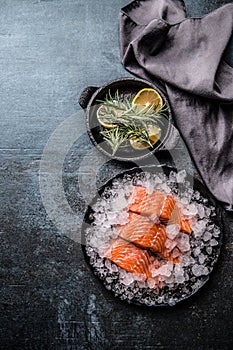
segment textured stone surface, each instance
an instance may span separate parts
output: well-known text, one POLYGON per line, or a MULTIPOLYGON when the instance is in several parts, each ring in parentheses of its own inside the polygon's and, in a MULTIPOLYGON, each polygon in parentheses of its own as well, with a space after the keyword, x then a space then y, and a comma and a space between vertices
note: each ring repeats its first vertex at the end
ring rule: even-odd
MULTIPOLYGON (((78 237, 85 207, 95 188, 95 176, 97 172, 97 186, 102 184, 112 176, 128 166, 110 162, 94 150, 85 131, 85 117, 77 102, 77 98, 86 86, 99 86, 112 79, 129 75, 120 64, 118 41, 118 16, 120 8, 128 2, 124 0, 66 0, 24 0, 4 1, 0 5, 0 31, 1 97, 0 180, 1 199, 0 236, 1 242, 0 261, 0 348, 4 350, 28 350, 145 349, 231 349, 233 344, 232 321, 233 302, 232 298, 233 242, 233 218, 225 214, 225 232, 221 255, 215 270, 206 286, 190 299, 173 308, 146 309, 128 305, 112 297, 93 276, 84 259, 78 237), (50 212, 50 198, 60 212, 65 211, 59 190, 64 187, 64 195, 73 211, 73 216, 69 213, 71 219, 77 218, 77 236, 71 236, 62 225, 63 217, 50 212), (61 184, 47 189, 48 198, 43 198, 43 177, 50 176, 54 172, 51 182, 59 179, 56 172, 61 172, 61 184), (47 148, 44 166, 40 174, 41 160, 46 143, 52 139, 47 148), (63 147, 68 150, 62 155, 63 147), (54 169, 48 167, 55 163, 54 169)), ((203 15, 229 1, 187 1, 189 15, 203 15)), ((184 145, 181 140, 172 154, 176 165, 196 174, 184 145)), ((167 154, 161 152, 158 158, 161 163, 172 163, 167 154)), ((227 54, 229 62, 233 54, 230 48, 227 54)))

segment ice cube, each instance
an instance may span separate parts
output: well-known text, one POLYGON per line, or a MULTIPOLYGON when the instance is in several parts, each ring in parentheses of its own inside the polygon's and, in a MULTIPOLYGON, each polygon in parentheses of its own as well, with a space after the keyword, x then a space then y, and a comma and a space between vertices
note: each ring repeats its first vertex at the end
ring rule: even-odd
POLYGON ((168 301, 168 303, 170 306, 174 306, 176 303, 177 302, 173 299, 171 297, 168 301))
POLYGON ((181 259, 181 266, 185 266, 183 267, 187 266, 192 265, 195 261, 190 255, 186 254, 187 255, 183 255, 181 259))
POLYGON ((184 271, 181 265, 180 264, 176 264, 174 268, 174 275, 177 276, 183 276, 184 275, 184 271))
POLYGON ((192 270, 192 274, 193 272, 194 276, 198 277, 202 275, 202 266, 197 264, 193 265, 192 270))
POLYGON ((203 220, 199 220, 194 224, 193 229, 194 229, 194 233, 195 237, 199 237, 202 236, 203 232, 206 230, 207 220, 205 219, 201 219, 203 220))
POLYGON ((149 195, 153 193, 154 189, 151 185, 150 188, 148 185, 147 190, 147 192, 149 195))
POLYGON ((194 247, 193 253, 196 258, 200 253, 201 251, 200 247, 196 247, 195 249, 194 247))
POLYGON ((189 204, 189 200, 185 197, 182 197, 180 200, 180 202, 184 205, 188 205, 189 204))
POLYGON ((95 267, 100 268, 104 267, 103 261, 100 259, 96 261, 95 266, 95 267))
POLYGON ((152 277, 155 277, 159 275, 160 273, 160 269, 158 268, 153 268, 152 267, 151 272, 152 277))
POLYGON ((137 283, 139 288, 144 289, 142 288, 146 288, 146 282, 144 281, 138 281, 137 283))
POLYGON ((132 274, 131 273, 127 273, 121 276, 121 282, 125 285, 129 286, 130 284, 134 282, 134 279, 132 274))
POLYGON ((198 214, 201 219, 205 217, 205 213, 204 206, 201 204, 199 204, 198 207, 198 214))
POLYGON ((181 259, 181 265, 184 266, 184 267, 189 265, 190 261, 190 257, 187 255, 183 255, 181 259))
POLYGON ((179 171, 176 175, 177 183, 182 183, 184 182, 187 175, 186 171, 184 170, 179 171))
POLYGON ((177 242, 173 240, 167 239, 165 243, 165 246, 168 250, 170 252, 174 249, 177 243, 177 242))
POLYGON ((156 282, 153 278, 149 278, 151 279, 148 279, 147 283, 149 288, 154 288, 156 283, 156 282))
POLYGON ((218 245, 218 241, 217 240, 213 238, 213 239, 210 240, 210 246, 217 246, 218 245))
POLYGON ((167 262, 167 263, 160 267, 159 269, 159 273, 164 276, 169 277, 171 275, 173 268, 173 264, 171 262, 167 262))
POLYGON ((202 275, 203 274, 204 275, 208 275, 209 273, 209 269, 207 267, 203 267, 202 275))
POLYGON ((210 240, 212 238, 212 234, 210 232, 206 231, 203 236, 203 240, 206 242, 210 240))
POLYGON ((184 271, 181 265, 177 264, 176 266, 175 264, 174 273, 174 282, 179 284, 184 282, 185 281, 184 272, 184 271))
POLYGON ((127 223, 128 222, 129 214, 127 211, 122 211, 118 213, 117 220, 117 224, 118 224, 122 225, 127 223))
POLYGON ((193 216, 197 214, 198 213, 198 209, 196 205, 193 203, 189 205, 183 210, 183 212, 186 216, 187 215, 193 216))
POLYGON ((110 260, 106 259, 105 262, 105 266, 111 273, 112 267, 112 262, 111 264, 110 260))
POLYGON ((127 207, 128 205, 128 203, 126 199, 123 195, 121 195, 117 197, 112 201, 112 206, 111 204, 112 210, 116 211, 121 210, 127 207))
POLYGON ((110 277, 107 277, 106 280, 107 283, 111 284, 113 281, 114 280, 110 277))
POLYGON ((202 264, 203 264, 206 259, 205 255, 201 253, 198 257, 199 263, 202 264))
POLYGON ((160 185, 160 189, 164 192, 166 193, 170 193, 171 192, 171 188, 165 183, 164 183, 160 185))
POLYGON ((127 292, 126 296, 127 294, 127 297, 128 301, 129 300, 133 299, 134 295, 135 294, 131 292, 127 292))
POLYGON ((207 207, 205 207, 205 213, 206 217, 209 217, 211 214, 211 209, 207 207))
POLYGON ((115 219, 117 215, 116 212, 115 212, 111 210, 110 212, 110 209, 107 213, 107 220, 109 220, 110 221, 115 219))
POLYGON ((111 269, 113 273, 116 272, 118 272, 118 268, 117 265, 113 264, 112 263, 111 269))
POLYGON ((172 240, 174 240, 176 238, 180 231, 180 228, 178 224, 171 224, 173 225, 168 225, 166 228, 166 233, 168 238, 172 240))
POLYGON ((195 238, 200 238, 202 235, 202 231, 197 229, 195 229, 193 230, 195 238))
POLYGON ((146 276, 142 274, 136 273, 134 273, 132 274, 135 281, 145 281, 146 280, 146 276))
POLYGON ((176 277, 176 282, 179 284, 181 284, 185 282, 185 278, 182 274, 182 276, 180 275, 176 277))
POLYGON ((162 179, 157 175, 155 175, 153 179, 154 184, 161 184, 162 183, 162 179))
POLYGON ((197 264, 196 264, 192 267, 192 271, 194 275, 194 276, 198 277, 202 275, 208 275, 209 271, 207 267, 197 264))
POLYGON ((187 234, 183 233, 181 233, 177 240, 177 247, 183 252, 189 251, 190 250, 190 246, 189 237, 187 234))
POLYGON ((199 191, 195 191, 194 196, 196 200, 199 200, 200 198, 200 192, 199 191))

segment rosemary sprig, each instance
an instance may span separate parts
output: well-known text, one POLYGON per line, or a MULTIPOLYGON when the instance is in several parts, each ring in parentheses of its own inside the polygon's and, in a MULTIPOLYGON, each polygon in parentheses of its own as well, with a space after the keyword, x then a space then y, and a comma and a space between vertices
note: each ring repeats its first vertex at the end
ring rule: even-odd
POLYGON ((156 111, 153 105, 143 107, 136 105, 132 105, 131 100, 126 97, 120 98, 118 90, 117 90, 113 98, 109 90, 108 95, 107 93, 105 100, 98 100, 104 108, 103 118, 105 123, 116 127, 109 129, 104 129, 101 133, 105 141, 107 141, 112 149, 112 155, 114 155, 119 148, 124 146, 124 143, 128 140, 135 140, 138 142, 147 144, 149 147, 153 147, 150 140, 148 127, 154 125, 163 124, 163 118, 167 118, 167 113, 168 107, 166 104, 156 111))
POLYGON ((116 152, 120 147, 126 141, 127 137, 122 132, 119 127, 115 127, 117 128, 107 129, 100 132, 103 136, 104 140, 108 142, 112 149, 112 155, 115 155, 116 152))
POLYGON ((118 127, 117 127, 110 129, 106 129, 100 132, 102 134, 105 141, 108 142, 112 149, 112 155, 115 155, 116 151, 128 140, 132 139, 138 142, 147 144, 149 147, 153 147, 153 146, 150 141, 149 134, 147 128, 142 129, 138 126, 134 124, 128 125, 123 124, 119 124, 118 127))

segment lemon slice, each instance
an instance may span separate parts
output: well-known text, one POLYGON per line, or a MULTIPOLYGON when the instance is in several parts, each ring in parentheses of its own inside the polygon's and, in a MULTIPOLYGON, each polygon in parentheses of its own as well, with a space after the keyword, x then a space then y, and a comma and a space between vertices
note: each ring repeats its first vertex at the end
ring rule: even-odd
POLYGON ((109 121, 111 120, 113 115, 116 116, 122 114, 122 109, 118 109, 117 107, 112 106, 110 107, 103 104, 98 108, 97 113, 97 119, 98 121, 103 127, 108 128, 114 128, 118 126, 115 124, 113 124, 109 121))
POLYGON ((153 106, 156 111, 160 109, 163 105, 163 101, 162 98, 159 93, 155 89, 149 88, 145 88, 141 90, 135 95, 135 96, 132 101, 132 105, 136 105, 140 106, 144 108, 146 107, 150 108, 153 106))
MULTIPOLYGON (((148 132, 150 141, 153 146, 160 138, 161 136, 161 131, 160 127, 153 125, 149 125, 148 128, 148 132)), ((135 149, 143 149, 151 147, 147 143, 138 141, 138 140, 131 139, 130 141, 130 145, 135 149)))

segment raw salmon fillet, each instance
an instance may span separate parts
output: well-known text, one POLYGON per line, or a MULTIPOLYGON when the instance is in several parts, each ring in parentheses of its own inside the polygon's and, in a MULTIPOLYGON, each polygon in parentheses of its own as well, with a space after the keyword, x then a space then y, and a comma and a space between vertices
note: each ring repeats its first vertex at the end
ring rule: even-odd
POLYGON ((153 216, 157 215, 161 220, 168 220, 171 216, 175 206, 176 202, 173 196, 155 190, 150 194, 147 193, 147 189, 143 187, 135 186, 132 193, 133 199, 133 203, 130 205, 129 210, 136 213, 145 215, 149 216, 153 216))
POLYGON ((149 195, 145 187, 135 186, 133 189, 132 198, 132 202, 129 207, 129 210, 132 212, 152 217, 157 216, 163 224, 171 223, 175 223, 179 225, 181 230, 187 233, 193 232, 187 219, 183 220, 181 216, 180 210, 178 207, 175 199, 172 195, 166 194, 156 190, 149 195))
POLYGON ((150 194, 147 193, 147 189, 143 187, 135 186, 133 189, 133 191, 132 195, 133 201, 131 205, 130 203, 129 210, 135 213, 141 214, 149 216, 153 216, 155 215, 159 216, 162 207, 162 203, 164 196, 164 194, 158 191, 154 191, 150 194))
POLYGON ((106 254, 106 258, 107 258, 116 264, 123 269, 129 272, 134 273, 142 274, 147 278, 151 278, 151 273, 149 269, 151 262, 151 256, 149 252, 138 247, 120 238, 118 238, 112 242, 110 248, 106 254))
POLYGON ((123 226, 120 227, 118 235, 128 241, 133 243, 138 246, 147 249, 149 249, 156 253, 161 253, 164 249, 164 245, 167 237, 166 232, 165 226, 161 224, 154 224, 148 217, 140 215, 134 213, 130 213, 129 218, 129 222, 123 226))

